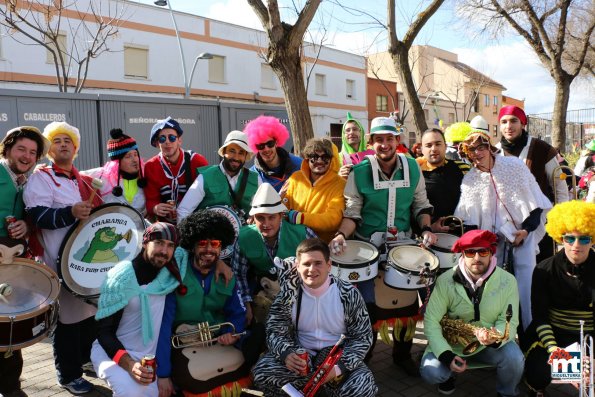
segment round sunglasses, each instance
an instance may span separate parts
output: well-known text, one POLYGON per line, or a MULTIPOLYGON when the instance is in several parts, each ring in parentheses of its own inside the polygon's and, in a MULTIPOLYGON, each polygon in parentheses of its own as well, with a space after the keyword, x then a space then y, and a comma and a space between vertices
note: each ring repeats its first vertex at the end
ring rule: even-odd
POLYGON ((168 135, 162 135, 158 137, 158 141, 160 144, 164 144, 166 141, 167 140, 172 143, 177 142, 175 141, 179 138, 178 137, 177 135, 170 134, 168 135))

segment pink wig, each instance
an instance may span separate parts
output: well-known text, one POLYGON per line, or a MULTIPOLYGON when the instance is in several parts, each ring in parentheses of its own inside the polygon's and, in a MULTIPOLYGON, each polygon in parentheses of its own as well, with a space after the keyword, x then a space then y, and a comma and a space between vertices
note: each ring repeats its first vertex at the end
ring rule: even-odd
POLYGON ((283 146, 289 137, 289 133, 286 127, 280 122, 278 118, 271 116, 260 116, 247 124, 244 129, 243 132, 247 134, 248 138, 248 143, 251 149, 254 153, 258 152, 256 145, 259 144, 264 143, 272 139, 276 140, 277 146, 283 146))

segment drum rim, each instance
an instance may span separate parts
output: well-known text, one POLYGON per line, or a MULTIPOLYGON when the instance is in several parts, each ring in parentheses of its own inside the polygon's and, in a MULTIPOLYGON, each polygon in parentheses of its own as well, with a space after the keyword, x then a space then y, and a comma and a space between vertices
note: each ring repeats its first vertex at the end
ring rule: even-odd
MULTIPOLYGON (((218 205, 213 205, 205 208, 205 210, 216 210, 221 209, 233 215, 233 218, 236 220, 238 228, 237 232, 235 233, 234 242, 230 246, 226 247, 222 247, 221 254, 221 259, 225 259, 230 258, 233 254, 233 247, 235 243, 239 237, 239 233, 242 227, 242 221, 238 213, 229 206, 225 205, 217 204, 218 205), (231 246, 231 253, 223 255, 223 252, 230 248, 231 246)), ((233 228, 233 223, 232 226, 233 228)), ((235 227, 234 230, 235 232, 235 227)))
POLYGON ((379 262, 377 258, 375 260, 366 262, 366 263, 353 264, 349 264, 337 263, 333 261, 331 261, 331 265, 332 267, 349 269, 363 269, 369 266, 376 267, 378 267, 379 262))
POLYGON ((13 263, 1 266, 10 266, 14 264, 23 265, 39 270, 49 276, 51 286, 57 288, 53 288, 43 302, 39 304, 37 308, 31 311, 25 312, 20 312, 19 314, 11 313, 0 313, 0 323, 10 323, 10 317, 14 317, 14 322, 25 320, 36 317, 48 311, 51 307, 55 305, 57 301, 61 287, 59 278, 55 271, 44 264, 42 264, 30 259, 17 257, 13 259, 13 263), (2 318, 6 316, 7 322, 2 318))
POLYGON ((411 245, 403 245, 401 246, 393 247, 389 252, 387 256, 387 263, 392 267, 399 271, 409 272, 414 275, 419 275, 421 270, 414 270, 403 267, 397 264, 396 261, 393 261, 392 253, 400 249, 404 249, 415 248, 425 253, 429 254, 432 261, 430 264, 430 271, 436 271, 440 268, 439 259, 437 256, 430 251, 417 246, 411 245))
POLYGON ((336 262, 336 258, 340 258, 343 256, 337 256, 330 253, 330 258, 332 263, 338 263, 345 266, 343 267, 355 266, 359 267, 363 266, 367 266, 368 263, 374 262, 378 262, 379 255, 379 251, 377 247, 370 243, 364 241, 352 239, 353 240, 346 240, 347 244, 355 242, 372 249, 370 250, 375 254, 369 259, 365 262, 361 262, 356 264, 351 263, 345 263, 337 261, 336 262))
POLYGON ((437 251, 447 253, 445 252, 452 253, 451 248, 448 248, 444 246, 439 245, 440 240, 440 236, 446 236, 451 237, 451 236, 455 239, 453 243, 460 238, 458 236, 448 233, 442 233, 439 232, 434 234, 439 238, 437 238, 437 242, 435 243, 431 246, 432 250, 436 250, 437 251))
MULTIPOLYGON (((65 265, 68 270, 68 256, 64 256, 64 251, 67 245, 71 249, 73 243, 70 239, 73 234, 77 233, 91 221, 90 217, 82 221, 78 220, 71 226, 61 244, 58 257, 56 261, 58 275, 65 289, 76 297, 91 299, 97 298, 100 294, 101 287, 97 288, 91 288, 79 286, 78 291, 74 290, 69 283, 76 284, 69 273, 65 275, 61 268, 65 265)), ((114 207, 124 208, 132 212, 132 215, 138 216, 138 224, 135 220, 135 225, 144 231, 146 228, 145 218, 133 207, 123 203, 106 203, 92 209, 90 215, 92 215, 107 208, 114 207)), ((138 245, 135 257, 142 251, 142 245, 138 245)))
POLYGON ((372 280, 378 275, 379 269, 379 265, 378 260, 374 262, 363 266, 359 266, 351 268, 346 266, 342 267, 336 266, 331 263, 331 273, 335 277, 349 283, 356 284, 360 282, 372 280), (358 279, 357 281, 347 280, 333 273, 333 269, 344 269, 347 271, 364 271, 370 265, 372 269, 370 275, 365 275, 364 278, 358 279))
MULTIPOLYGON (((389 267, 390 267, 399 275, 403 277, 404 277, 408 276, 403 272, 392 265, 387 267, 383 281, 387 286, 394 289, 399 290, 413 291, 426 288, 425 285, 421 285, 416 288, 412 288, 396 287, 387 283, 386 278, 387 280, 386 275, 389 271, 389 267)), ((419 273, 417 272, 410 271, 412 276, 419 277, 419 273)), ((435 283, 435 278, 434 280, 430 285, 436 284, 435 283)), ((431 272, 436 272, 441 268, 439 268, 434 271, 431 272)))

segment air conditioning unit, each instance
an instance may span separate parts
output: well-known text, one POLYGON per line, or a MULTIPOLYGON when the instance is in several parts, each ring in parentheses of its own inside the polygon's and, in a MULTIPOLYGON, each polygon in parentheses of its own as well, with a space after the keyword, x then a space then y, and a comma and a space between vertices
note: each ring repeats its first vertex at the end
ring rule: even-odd
POLYGON ((347 96, 346 94, 347 98, 352 98, 352 94, 347 94, 347 96))

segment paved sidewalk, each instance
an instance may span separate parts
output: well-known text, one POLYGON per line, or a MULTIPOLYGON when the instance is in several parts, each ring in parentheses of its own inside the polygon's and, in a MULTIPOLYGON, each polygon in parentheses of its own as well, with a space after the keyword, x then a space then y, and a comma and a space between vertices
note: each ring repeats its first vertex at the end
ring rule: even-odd
MULTIPOLYGON (((378 397, 420 397, 439 396, 435 386, 425 384, 420 378, 411 378, 406 375, 392 363, 391 348, 379 341, 374 351, 370 366, 375 375, 379 390, 378 397)), ((22 379, 23 389, 29 397, 69 397, 71 394, 57 386, 51 346, 48 339, 42 342, 23 350, 25 366, 22 379)), ((463 373, 457 380, 457 388, 452 397, 483 397, 496 396, 495 385, 495 369, 477 369, 463 373)), ((578 392, 570 386, 564 385, 557 385, 548 388, 549 397, 571 397, 578 396, 578 392)), ((86 377, 96 386, 96 390, 84 396, 90 397, 103 396, 112 396, 111 392, 100 379, 86 377)), ((415 358, 420 358, 426 343, 420 323, 417 329, 413 351, 415 358)))

